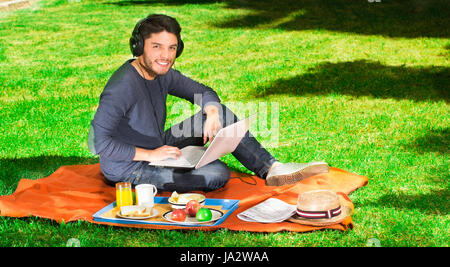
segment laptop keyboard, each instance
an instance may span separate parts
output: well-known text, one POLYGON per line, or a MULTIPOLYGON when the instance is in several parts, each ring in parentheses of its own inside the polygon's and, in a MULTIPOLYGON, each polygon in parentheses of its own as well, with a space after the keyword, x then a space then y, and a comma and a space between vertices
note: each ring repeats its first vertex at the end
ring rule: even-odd
POLYGON ((169 158, 160 162, 167 166, 180 167, 192 167, 197 164, 200 159, 206 150, 206 147, 189 146, 182 149, 181 148, 182 153, 181 157, 177 159, 169 158))

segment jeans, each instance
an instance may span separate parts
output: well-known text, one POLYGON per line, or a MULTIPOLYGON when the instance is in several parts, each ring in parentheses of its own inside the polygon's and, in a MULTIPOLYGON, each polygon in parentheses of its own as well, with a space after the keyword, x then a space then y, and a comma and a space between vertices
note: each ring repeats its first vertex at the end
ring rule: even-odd
MULTIPOLYGON (((197 169, 182 169, 150 166, 147 162, 142 162, 142 164, 127 180, 134 185, 145 183, 153 184, 157 187, 158 191, 170 191, 185 192, 198 190, 208 192, 222 187, 227 183, 230 178, 230 172, 226 164, 219 160, 217 160, 197 169)), ((249 170, 254 172, 259 178, 265 178, 268 170, 276 160, 248 131, 232 154, 232 155, 249 170)), ((182 148, 191 145, 203 146, 203 126, 207 116, 200 111, 184 121, 173 126, 164 132, 164 140, 166 145, 182 148)), ((219 115, 223 128, 239 120, 235 114, 224 105, 219 105, 219 115)))

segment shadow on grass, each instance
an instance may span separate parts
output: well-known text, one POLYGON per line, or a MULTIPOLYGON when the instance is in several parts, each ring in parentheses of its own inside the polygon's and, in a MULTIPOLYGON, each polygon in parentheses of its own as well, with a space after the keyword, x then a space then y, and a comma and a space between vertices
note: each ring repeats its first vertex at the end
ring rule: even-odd
POLYGON ((444 129, 434 129, 422 136, 415 139, 410 145, 410 146, 420 153, 436 152, 443 155, 450 153, 450 128, 446 128, 444 129))
POLYGON ((224 2, 220 0, 125 0, 123 1, 116 1, 106 2, 103 4, 110 4, 120 6, 131 6, 135 5, 140 6, 147 6, 155 4, 163 4, 169 6, 175 6, 189 4, 196 4, 200 5, 205 4, 211 4, 220 2, 224 2))
POLYGON ((442 100, 449 101, 450 93, 450 88, 448 82, 450 79, 450 68, 444 67, 416 68, 398 66, 400 67, 384 66, 377 62, 362 60, 359 61, 334 63, 324 63, 310 69, 304 74, 289 78, 284 78, 276 80, 267 87, 260 87, 252 90, 248 94, 258 97, 277 94, 304 95, 328 95, 332 94, 349 95, 358 97, 363 96, 367 96, 377 98, 409 99, 417 101, 438 101, 442 100))
POLYGON ((402 193, 398 194, 390 193, 384 195, 376 201, 367 203, 365 205, 381 207, 389 208, 404 209, 417 209, 425 213, 430 214, 435 214, 444 216, 449 214, 449 205, 450 195, 448 190, 444 190, 434 190, 429 193, 423 194, 408 194, 402 193))
POLYGON ((232 16, 225 21, 217 21, 213 25, 222 28, 274 28, 286 30, 311 30, 320 29, 339 32, 346 32, 367 35, 382 35, 392 37, 404 37, 408 38, 425 37, 436 37, 445 38, 450 36, 450 2, 446 0, 415 0, 411 1, 405 0, 392 1, 386 0, 362 0, 358 1, 348 0, 275 0, 261 1, 239 0, 225 0, 221 1, 207 0, 203 1, 197 0, 184 1, 180 0, 127 0, 123 1, 112 1, 106 3, 121 6, 163 4, 169 6, 191 4, 209 4, 222 1, 227 9, 243 9, 249 11, 243 15, 232 16))
POLYGON ((2 182, 2 186, 1 190, 10 190, 16 187, 19 180, 23 178, 30 179, 37 179, 46 177, 50 175, 62 166, 68 165, 87 164, 93 164, 98 163, 98 159, 94 158, 77 157, 75 156, 68 157, 53 155, 49 156, 41 156, 25 158, 9 159, 0 159, 0 181, 2 182))

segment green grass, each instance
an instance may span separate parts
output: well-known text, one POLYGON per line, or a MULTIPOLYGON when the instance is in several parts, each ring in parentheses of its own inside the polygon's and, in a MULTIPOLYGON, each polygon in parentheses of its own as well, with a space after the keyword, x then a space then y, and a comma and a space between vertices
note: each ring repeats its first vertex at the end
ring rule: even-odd
MULTIPOLYGON (((450 57, 449 4, 445 1, 385 1, 377 2, 343 0, 329 1, 238 1, 133 1, 103 0, 58 1, 44 0, 35 3, 32 8, 0 14, 0 190, 0 195, 12 194, 21 178, 38 179, 49 175, 62 165, 95 163, 99 160, 89 153, 86 142, 89 125, 98 104, 98 97, 112 72, 130 57, 128 39, 137 20, 150 13, 159 12, 176 17, 182 25, 185 48, 175 67, 191 77, 215 89, 225 104, 229 104, 239 116, 249 111, 245 106, 263 107, 264 103, 279 110, 279 142, 270 143, 270 136, 259 136, 274 156, 283 162, 324 160, 337 167, 369 177, 369 184, 349 195, 356 207, 353 217, 355 228, 349 232, 319 231, 307 233, 253 233, 219 230, 214 232, 145 230, 96 225, 81 221, 62 224, 36 217, 20 218, 0 217, 0 246, 65 246, 68 239, 77 237, 83 246, 365 246, 370 237, 379 239, 382 246, 448 246, 450 233, 449 206, 449 178, 450 116, 449 103, 450 57)), ((179 99, 169 97, 167 127, 183 118, 174 112, 179 99)), ((224 159, 233 170, 248 171, 230 155, 224 159)))

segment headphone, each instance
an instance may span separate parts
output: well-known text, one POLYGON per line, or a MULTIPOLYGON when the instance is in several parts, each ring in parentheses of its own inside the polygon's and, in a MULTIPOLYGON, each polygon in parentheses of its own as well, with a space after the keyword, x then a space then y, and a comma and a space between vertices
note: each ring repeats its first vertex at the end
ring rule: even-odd
MULTIPOLYGON (((145 18, 140 20, 136 25, 134 29, 130 38, 130 48, 133 55, 133 56, 137 57, 143 54, 144 48, 144 40, 140 32, 140 27, 146 22, 151 21, 152 18, 153 17, 149 16, 145 18)), ((176 54, 176 58, 178 58, 181 54, 184 48, 184 44, 182 40, 181 39, 181 35, 177 36, 178 42, 176 54)))

